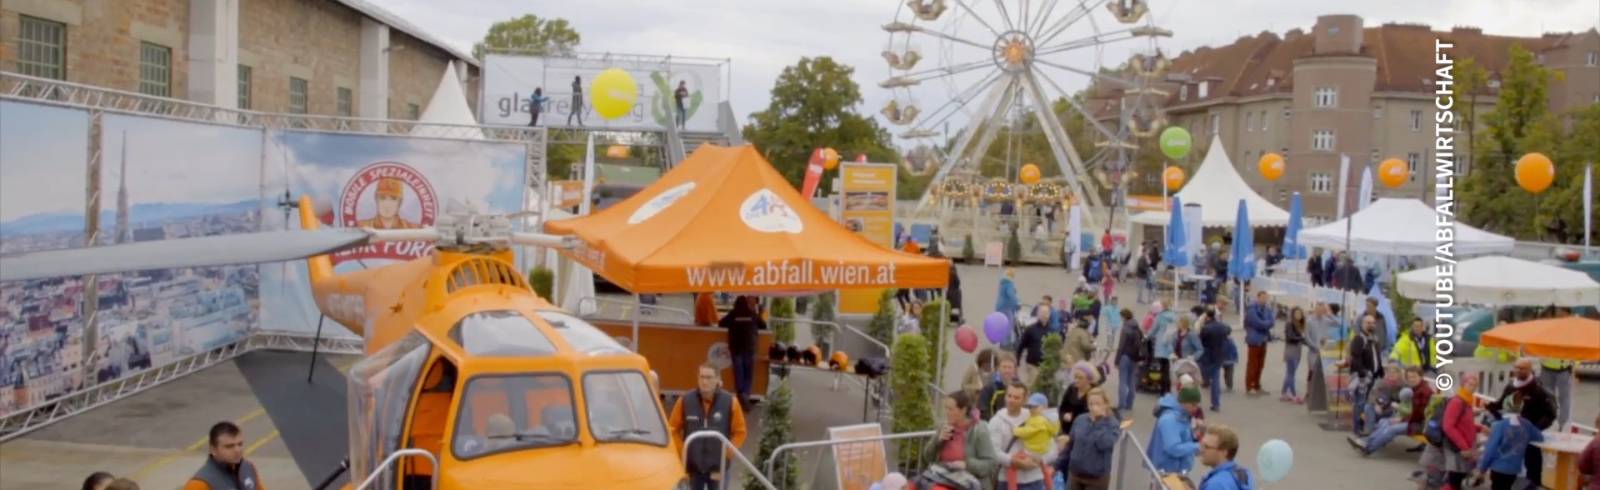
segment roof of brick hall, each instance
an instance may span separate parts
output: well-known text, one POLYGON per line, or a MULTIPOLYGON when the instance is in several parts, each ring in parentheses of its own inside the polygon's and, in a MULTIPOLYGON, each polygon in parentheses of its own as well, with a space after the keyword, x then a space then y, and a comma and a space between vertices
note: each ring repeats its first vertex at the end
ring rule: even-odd
MULTIPOLYGON (((1435 31, 1424 25, 1412 24, 1386 24, 1363 29, 1363 47, 1352 55, 1375 59, 1377 67, 1376 91, 1431 92, 1434 75, 1434 39, 1454 44, 1449 51, 1453 59, 1472 58, 1494 75, 1508 65, 1510 45, 1518 44, 1535 53, 1563 46, 1581 33, 1548 34, 1535 38, 1485 34, 1476 28, 1457 28, 1447 31, 1435 31)), ((1313 36, 1297 28, 1282 36, 1264 31, 1252 36, 1240 37, 1232 43, 1218 47, 1206 46, 1174 55, 1168 71, 1169 78, 1187 76, 1191 81, 1209 80, 1220 84, 1208 89, 1207 99, 1197 99, 1198 92, 1190 89, 1187 100, 1180 102, 1178 90, 1172 90, 1164 105, 1168 106, 1193 104, 1225 97, 1243 97, 1292 91, 1294 62, 1298 59, 1322 56, 1349 56, 1353 54, 1317 55, 1313 53, 1313 36)))

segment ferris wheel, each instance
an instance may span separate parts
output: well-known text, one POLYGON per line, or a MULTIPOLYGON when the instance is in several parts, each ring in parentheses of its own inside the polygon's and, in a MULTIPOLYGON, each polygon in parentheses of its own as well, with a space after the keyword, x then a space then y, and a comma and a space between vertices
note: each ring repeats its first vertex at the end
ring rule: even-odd
MULTIPOLYGON (((1153 86, 1164 77, 1167 61, 1156 42, 1172 32, 1156 26, 1145 0, 993 0, 906 0, 898 7, 894 20, 882 26, 889 38, 882 53, 891 75, 878 85, 893 92, 893 98, 879 111, 903 139, 931 139, 933 147, 945 147, 945 127, 952 122, 963 125, 918 205, 918 214, 928 213, 936 195, 955 189, 980 189, 984 186, 945 180, 983 180, 977 169, 1000 133, 1017 134, 1004 128, 1027 127, 1043 132, 1061 178, 1051 185, 1060 185, 1091 211, 1084 214, 1092 228, 1096 215, 1110 216, 1106 206, 1114 208, 1125 198, 1125 185, 1131 178, 1129 153, 1138 148, 1135 139, 1153 136, 1165 122, 1158 103, 1167 95, 1153 86), (1094 135, 1096 152, 1086 158, 1078 154, 1054 107, 1060 102, 1084 118, 1094 135), (1109 46, 1124 45, 1128 61, 1109 67, 1101 63, 1109 46), (1079 100, 1069 87, 1088 87, 1093 100, 1079 100), (1110 203, 1100 196, 1109 189, 1110 203)), ((1018 162, 1006 161, 1007 175, 989 182, 1010 182, 1018 162)))

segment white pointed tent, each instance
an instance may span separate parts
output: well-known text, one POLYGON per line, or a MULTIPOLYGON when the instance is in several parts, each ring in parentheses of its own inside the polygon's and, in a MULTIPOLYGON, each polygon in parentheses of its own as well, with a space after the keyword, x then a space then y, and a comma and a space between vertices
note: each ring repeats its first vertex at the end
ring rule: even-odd
MULTIPOLYGON (((1200 204, 1202 226, 1231 228, 1236 224, 1238 203, 1241 198, 1245 200, 1250 222, 1253 227, 1286 226, 1289 220, 1289 213, 1255 192, 1236 171, 1219 138, 1214 136, 1206 155, 1199 168, 1179 192, 1175 194, 1185 205, 1200 204)), ((1171 220, 1167 211, 1146 211, 1133 216, 1131 221, 1136 224, 1153 225, 1165 225, 1171 220)))
MULTIPOLYGON (((1346 232, 1349 227, 1349 249, 1356 252, 1403 256, 1432 256, 1440 243, 1437 239, 1437 211, 1417 199, 1397 198, 1381 198, 1349 217, 1302 231, 1300 237, 1301 245, 1343 250, 1346 244, 1346 232)), ((1458 255, 1473 255, 1512 252, 1515 239, 1482 230, 1460 223, 1455 224, 1453 252, 1458 255)))
MULTIPOLYGON (((476 126, 478 122, 472 113, 453 63, 447 63, 442 77, 424 111, 420 115, 417 122, 453 125, 476 126)), ((420 124, 413 127, 411 134, 419 136, 447 137, 461 139, 485 139, 482 131, 476 128, 464 128, 433 126, 420 124)))

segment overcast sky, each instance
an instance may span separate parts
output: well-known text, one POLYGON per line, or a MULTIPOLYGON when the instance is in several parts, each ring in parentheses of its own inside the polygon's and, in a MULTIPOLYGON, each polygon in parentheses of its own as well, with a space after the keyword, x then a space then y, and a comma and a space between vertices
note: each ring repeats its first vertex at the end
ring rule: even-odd
MULTIPOLYGON (((861 86, 865 101, 858 111, 875 114, 893 95, 876 84, 891 75, 880 54, 890 39, 880 26, 894 20, 903 0, 610 0, 512 2, 500 0, 460 0, 442 3, 431 0, 371 0, 466 51, 482 37, 492 23, 526 14, 568 19, 583 36, 579 51, 732 58, 732 105, 742 124, 748 114, 766 108, 769 90, 780 70, 804 56, 831 56, 856 68, 854 80, 861 86)), ((1151 0, 1155 23, 1175 33, 1158 45, 1170 54, 1199 46, 1227 44, 1241 36, 1311 27, 1319 14, 1357 14, 1370 26, 1386 22, 1426 23, 1441 31, 1456 25, 1480 26, 1488 34, 1534 36, 1542 32, 1586 30, 1600 25, 1600 0, 1348 0, 1335 7, 1328 3, 1273 0, 1151 0)), ((975 83, 985 69, 948 84, 926 84, 911 97, 927 111, 948 99, 951 91, 975 83)), ((965 0, 980 15, 997 24, 994 5, 1003 1, 1014 15, 1020 5, 1041 11, 1049 0, 965 0)), ((956 62, 979 58, 972 48, 929 40, 918 43, 925 56, 935 56, 942 50, 952 50, 956 62)), ((1116 65, 1133 49, 1148 49, 1125 41, 1103 52, 1104 65, 1116 65)), ((972 22, 952 28, 961 35, 989 44, 994 37, 972 22)), ((1052 77, 1066 92, 1084 87, 1086 78, 1061 71, 1052 77)), ((1092 70, 1096 63, 1089 52, 1065 62, 1075 68, 1092 70)), ((1079 38, 1093 34, 1090 25, 1073 25, 1060 39, 1079 38)), ((1115 30, 1108 12, 1098 8, 1093 15, 1103 30, 1115 30)), ((1058 17, 1078 2, 1060 0, 1054 16, 1058 17)))

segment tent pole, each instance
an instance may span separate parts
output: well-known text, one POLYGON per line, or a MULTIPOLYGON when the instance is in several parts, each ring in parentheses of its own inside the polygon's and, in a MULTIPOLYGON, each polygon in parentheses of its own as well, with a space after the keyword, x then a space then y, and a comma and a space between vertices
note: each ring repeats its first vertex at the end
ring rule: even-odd
POLYGON ((632 345, 635 352, 640 352, 639 343, 639 336, 640 326, 639 317, 641 312, 642 304, 639 293, 634 293, 635 307, 632 317, 632 345))

